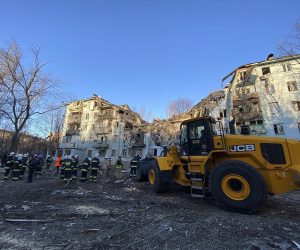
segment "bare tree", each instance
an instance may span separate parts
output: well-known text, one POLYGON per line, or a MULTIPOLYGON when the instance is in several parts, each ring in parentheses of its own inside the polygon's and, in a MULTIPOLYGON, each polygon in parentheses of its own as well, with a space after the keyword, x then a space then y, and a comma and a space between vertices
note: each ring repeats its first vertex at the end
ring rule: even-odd
MULTIPOLYGON (((300 22, 297 22, 295 25, 295 30, 289 35, 287 37, 285 41, 280 43, 278 46, 279 53, 284 56, 292 56, 300 53, 300 22)), ((300 61, 296 59, 297 63, 300 63, 300 61)))
POLYGON ((24 63, 23 54, 18 44, 14 40, 5 48, 0 49, 0 75, 1 97, 0 115, 10 123, 13 128, 13 132, 11 140, 10 150, 17 151, 21 133, 28 121, 38 115, 44 114, 52 110, 57 109, 58 105, 54 105, 58 83, 49 76, 43 72, 45 64, 40 62, 40 53, 39 48, 34 48, 31 50, 32 60, 31 64, 24 63))
POLYGON ((167 108, 167 117, 170 118, 181 114, 186 112, 190 111, 193 106, 193 101, 187 98, 180 98, 178 99, 170 102, 167 108))
POLYGON ((138 115, 139 114, 142 119, 146 121, 150 121, 153 117, 152 116, 152 112, 150 108, 147 111, 147 108, 143 106, 139 109, 138 115))

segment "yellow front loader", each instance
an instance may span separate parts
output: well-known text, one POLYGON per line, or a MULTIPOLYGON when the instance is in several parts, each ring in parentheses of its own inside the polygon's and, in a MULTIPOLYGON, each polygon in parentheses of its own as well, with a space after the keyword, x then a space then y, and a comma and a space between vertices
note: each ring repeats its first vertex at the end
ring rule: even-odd
MULTIPOLYGON (((174 146, 169 148, 165 156, 155 158, 151 161, 147 170, 148 179, 155 192, 166 192, 169 182, 174 181, 183 186, 190 186, 191 190, 191 195, 197 197, 204 197, 209 193, 211 194, 218 205, 229 210, 248 213, 257 210, 264 202, 268 194, 278 194, 298 189, 300 189, 300 142, 295 140, 280 138, 239 135, 224 135, 221 130, 220 136, 215 133, 215 127, 216 123, 212 117, 204 117, 185 121, 181 124, 180 143, 180 149, 174 146)), ((141 167, 137 169, 139 173, 146 170, 141 167)))

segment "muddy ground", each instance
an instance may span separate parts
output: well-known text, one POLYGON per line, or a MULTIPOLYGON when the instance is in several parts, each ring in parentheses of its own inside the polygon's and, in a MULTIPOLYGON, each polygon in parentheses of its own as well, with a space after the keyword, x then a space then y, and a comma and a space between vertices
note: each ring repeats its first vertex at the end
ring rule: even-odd
POLYGON ((81 183, 77 181, 71 182, 67 185, 55 175, 45 175, 28 185, 25 181, 13 182, 0 180, 0 249, 7 249, 269 249, 273 248, 282 249, 300 249, 300 192, 295 192, 281 196, 271 196, 259 213, 251 215, 233 213, 217 208, 211 199, 204 200, 191 197, 188 189, 173 185, 167 193, 159 195, 153 193, 148 184, 131 180, 127 172, 119 182, 112 176, 99 179, 97 183, 81 183))

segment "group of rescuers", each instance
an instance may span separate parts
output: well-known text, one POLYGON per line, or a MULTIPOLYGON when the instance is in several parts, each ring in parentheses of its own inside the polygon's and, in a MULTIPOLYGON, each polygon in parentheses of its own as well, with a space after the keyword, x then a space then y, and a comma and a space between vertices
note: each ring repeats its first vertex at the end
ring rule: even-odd
MULTIPOLYGON (((60 170, 60 178, 66 181, 77 179, 78 170, 81 169, 80 181, 83 182, 87 181, 89 172, 90 172, 89 181, 92 182, 96 182, 97 180, 98 172, 100 172, 100 175, 106 177, 110 168, 110 162, 106 159, 100 163, 99 153, 97 154, 91 159, 86 157, 81 165, 78 165, 78 155, 67 155, 62 158, 60 154, 55 160, 56 174, 59 174, 60 170)), ((121 173, 123 164, 122 163, 121 158, 119 158, 116 163, 116 177, 121 179, 121 173)))
MULTIPOLYGON (((56 169, 55 175, 60 175, 60 179, 62 179, 66 182, 77 179, 79 170, 81 172, 80 181, 84 182, 88 180, 91 182, 97 182, 98 171, 102 177, 107 177, 112 164, 107 158, 102 162, 100 162, 99 154, 95 154, 93 158, 86 157, 83 161, 83 163, 79 165, 78 155, 67 155, 63 157, 59 154, 55 159, 51 156, 49 154, 44 162, 42 155, 41 157, 34 153, 29 159, 27 154, 16 154, 12 151, 8 157, 4 166, 5 170, 4 176, 4 180, 8 180, 11 177, 13 181, 23 179, 26 168, 28 168, 28 173, 27 182, 32 183, 33 176, 38 177, 42 175, 42 171, 48 173, 53 165, 56 169), (44 165, 47 167, 43 170, 44 165)), ((123 164, 120 156, 115 163, 115 174, 116 178, 121 178, 123 164)), ((131 164, 130 177, 135 176, 138 163, 140 159, 139 155, 138 155, 132 159, 131 164)))
POLYGON ((25 172, 28 167, 28 176, 27 181, 28 183, 32 182, 33 176, 38 177, 42 175, 42 171, 44 163, 43 157, 35 154, 30 157, 30 160, 27 153, 23 154, 17 154, 13 152, 11 152, 5 160, 4 165, 5 172, 4 173, 3 180, 7 180, 11 178, 13 181, 22 180, 24 177, 25 172))

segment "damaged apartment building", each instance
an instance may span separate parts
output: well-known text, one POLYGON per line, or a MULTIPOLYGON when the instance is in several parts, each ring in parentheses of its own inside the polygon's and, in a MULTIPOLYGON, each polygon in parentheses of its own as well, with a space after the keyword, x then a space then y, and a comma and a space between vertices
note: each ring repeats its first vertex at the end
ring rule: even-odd
POLYGON ((226 124, 230 121, 234 121, 236 132, 239 133, 270 136, 279 136, 291 138, 300 139, 300 62, 300 55, 289 56, 279 58, 275 58, 271 53, 265 61, 243 65, 239 67, 226 77, 233 76, 228 86, 226 102, 227 119, 226 124))
POLYGON ((137 113, 133 112, 127 105, 115 105, 98 96, 94 96, 88 99, 72 102, 66 105, 66 111, 61 141, 57 151, 63 155, 78 154, 81 159, 85 157, 91 157, 98 153, 101 157, 105 157, 115 159, 119 157, 132 157, 138 154, 142 155, 145 146, 145 134, 143 129, 146 124, 137 113))
POLYGON ((226 132, 234 131, 239 134, 246 134, 270 136, 279 136, 300 139, 300 55, 296 55, 277 58, 275 59, 271 53, 265 61, 247 64, 239 67, 226 76, 222 81, 231 78, 229 82, 222 90, 212 93, 193 108, 190 113, 194 117, 209 115, 221 121, 226 132))

